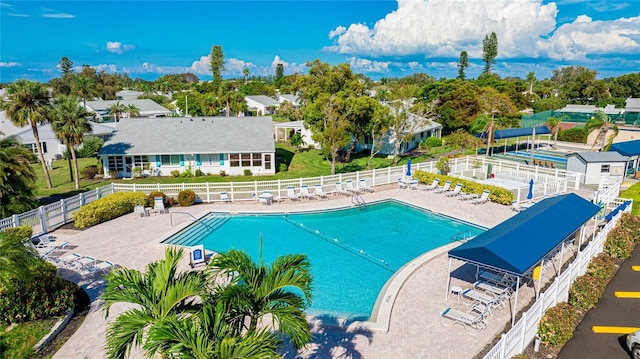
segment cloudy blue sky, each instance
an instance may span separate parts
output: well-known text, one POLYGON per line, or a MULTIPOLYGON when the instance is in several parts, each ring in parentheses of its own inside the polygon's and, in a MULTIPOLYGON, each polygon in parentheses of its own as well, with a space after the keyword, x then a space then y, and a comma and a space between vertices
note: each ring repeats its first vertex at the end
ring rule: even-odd
POLYGON ((640 0, 506 0, 362 0, 216 1, 141 0, 125 1, 30 1, 0 0, 0 82, 9 82, 22 78, 45 81, 60 75, 56 65, 62 56, 68 56, 78 68, 84 64, 109 72, 127 73, 133 78, 155 79, 162 74, 192 72, 202 79, 211 79, 208 56, 213 44, 222 45, 226 60, 224 77, 242 76, 242 70, 248 66, 252 75, 274 75, 276 64, 283 63, 286 74, 305 72, 305 62, 316 59, 333 64, 348 62, 355 71, 375 79, 423 72, 438 78, 456 76, 460 51, 468 51, 471 65, 466 74, 475 78, 482 70, 481 56, 482 40, 487 33, 496 32, 499 42, 496 72, 502 76, 524 77, 533 70, 538 78, 548 78, 554 69, 563 66, 578 65, 597 70, 600 78, 640 71, 640 0))

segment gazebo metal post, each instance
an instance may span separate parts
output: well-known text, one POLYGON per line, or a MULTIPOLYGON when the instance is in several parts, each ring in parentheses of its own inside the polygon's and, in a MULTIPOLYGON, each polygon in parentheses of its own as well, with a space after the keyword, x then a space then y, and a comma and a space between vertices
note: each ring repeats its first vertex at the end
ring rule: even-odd
POLYGON ((513 326, 515 322, 515 318, 517 311, 518 296, 520 284, 520 280, 521 278, 519 275, 517 278, 516 290, 514 303, 514 307, 512 311, 512 316, 511 325, 513 326))
POLYGON ((541 282, 543 274, 544 262, 545 262, 544 258, 543 258, 540 264, 540 272, 538 280, 538 285, 535 292, 536 294, 536 300, 538 299, 540 290, 541 288, 541 282))
POLYGON ((561 251, 559 260, 559 264, 557 274, 557 276, 560 276, 562 268, 563 262, 563 258, 565 247, 565 242, 564 240, 561 247, 561 251))
POLYGON ((446 290, 445 297, 445 302, 446 300, 447 302, 450 291, 451 275, 451 263, 452 259, 450 258, 449 257, 448 270, 448 277, 446 290))

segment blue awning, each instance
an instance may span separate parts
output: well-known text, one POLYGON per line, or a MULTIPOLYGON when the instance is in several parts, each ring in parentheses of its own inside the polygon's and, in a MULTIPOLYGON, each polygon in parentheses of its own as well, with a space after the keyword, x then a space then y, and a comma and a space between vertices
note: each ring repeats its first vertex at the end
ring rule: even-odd
POLYGON ((449 257, 465 261, 470 263, 495 269, 519 276, 523 275, 540 263, 545 256, 557 247, 591 218, 600 211, 600 207, 572 193, 545 199, 484 233, 448 252, 449 257))
MULTIPOLYGON (((496 130, 494 132, 494 139, 499 139, 519 137, 530 136, 533 134, 533 129, 535 128, 535 135, 545 134, 549 134, 552 132, 545 126, 535 126, 537 127, 521 128, 515 128, 496 130)), ((481 138, 487 138, 487 132, 483 132, 475 135, 475 136, 481 138)))
POLYGON ((630 141, 615 143, 611 145, 609 151, 615 151, 619 153, 624 156, 630 157, 640 155, 640 140, 633 140, 635 141, 630 141))

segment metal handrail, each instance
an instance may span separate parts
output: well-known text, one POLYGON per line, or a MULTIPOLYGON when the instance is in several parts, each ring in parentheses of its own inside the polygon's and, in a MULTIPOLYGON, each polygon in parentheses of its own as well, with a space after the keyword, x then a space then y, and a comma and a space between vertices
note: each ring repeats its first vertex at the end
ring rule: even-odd
POLYGON ((183 214, 187 215, 193 219, 193 222, 199 223, 204 226, 210 230, 213 230, 213 228, 204 222, 203 222, 195 217, 191 214, 187 212, 172 212, 174 211, 170 212, 170 222, 171 226, 173 226, 173 222, 172 217, 173 219, 173 214, 183 214))

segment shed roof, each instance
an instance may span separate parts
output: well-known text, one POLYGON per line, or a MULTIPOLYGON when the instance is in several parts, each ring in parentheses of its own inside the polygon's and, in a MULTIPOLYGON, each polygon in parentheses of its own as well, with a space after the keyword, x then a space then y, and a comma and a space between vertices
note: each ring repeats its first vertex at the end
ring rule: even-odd
POLYGON ((253 96, 246 96, 245 99, 250 99, 264 106, 279 106, 280 104, 281 103, 268 96, 264 95, 255 95, 253 96))
POLYGON ((97 113, 103 115, 108 114, 111 106, 118 102, 123 105, 133 105, 137 107, 141 116, 150 116, 157 115, 155 116, 169 115, 173 112, 169 110, 150 99, 124 99, 122 100, 111 100, 89 101, 85 102, 87 107, 97 113))
POLYGON ((271 117, 201 117, 197 118, 142 118, 119 121, 114 133, 105 143, 99 153, 101 155, 142 155, 198 153, 230 153, 271 152, 275 151, 273 126, 271 117))
POLYGON ((610 152, 584 152, 576 153, 569 155, 569 157, 574 156, 582 158, 586 163, 599 163, 604 162, 613 163, 617 162, 626 163, 626 158, 621 155, 621 154, 617 152, 613 152, 609 151, 610 152))
POLYGON ((601 208, 577 195, 572 193, 545 199, 497 226, 452 250, 448 252, 449 257, 459 259, 477 265, 489 267, 519 276, 523 275, 540 263, 541 260, 597 213, 601 208))

